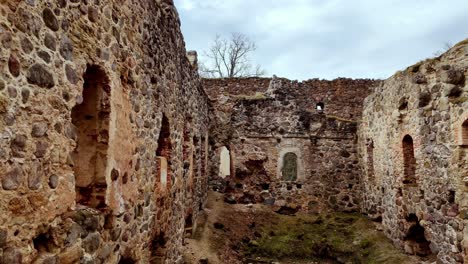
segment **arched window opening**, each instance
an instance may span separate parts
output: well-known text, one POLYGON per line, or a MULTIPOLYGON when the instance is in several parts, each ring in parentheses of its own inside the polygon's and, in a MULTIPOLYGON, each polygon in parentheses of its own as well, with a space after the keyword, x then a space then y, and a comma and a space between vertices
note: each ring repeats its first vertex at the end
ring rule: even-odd
POLYGON ((293 181, 297 180, 297 156, 295 153, 289 152, 284 155, 283 159, 283 163, 281 171, 282 173, 282 177, 284 181, 293 181))
POLYGON ((461 145, 464 146, 468 147, 468 118, 467 121, 466 119, 462 125, 461 132, 461 145))
POLYGON ((72 109, 71 115, 73 124, 76 130, 76 137, 77 146, 71 156, 73 157, 76 189, 76 199, 77 203, 95 208, 101 209, 106 207, 105 200, 107 186, 106 179, 107 155, 109 136, 109 124, 111 108, 110 101, 110 92, 109 80, 105 72, 98 66, 88 66, 84 76, 84 81, 82 97, 83 101, 72 109))
POLYGON ((403 147, 404 169, 404 178, 403 183, 406 184, 412 185, 417 183, 416 174, 416 161, 414 153, 414 146, 412 137, 408 135, 406 135, 403 139, 403 147))
POLYGON ((171 180, 171 169, 170 171, 171 163, 171 155, 172 147, 170 135, 170 126, 168 118, 163 114, 161 128, 158 140, 158 147, 156 151, 157 161, 157 169, 160 183, 162 188, 170 188, 171 180))
POLYGON ((368 168, 367 169, 368 179, 369 181, 373 181, 375 179, 374 172, 374 158, 373 160, 374 154, 374 145, 373 140, 368 140, 367 147, 367 164, 368 168))
POLYGON ((219 175, 222 178, 226 178, 226 177, 231 175, 231 159, 230 152, 226 146, 223 146, 221 149, 220 156, 219 175))
POLYGON ((316 104, 316 110, 321 111, 323 111, 325 107, 324 103, 320 102, 316 104))

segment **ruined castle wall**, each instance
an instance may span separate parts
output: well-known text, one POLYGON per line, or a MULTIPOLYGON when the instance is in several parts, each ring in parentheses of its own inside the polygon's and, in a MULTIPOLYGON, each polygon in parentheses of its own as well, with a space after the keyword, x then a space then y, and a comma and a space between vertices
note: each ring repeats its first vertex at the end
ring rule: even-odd
POLYGON ((448 52, 440 57, 424 61, 395 74, 375 90, 365 101, 363 120, 359 128, 359 153, 363 174, 362 180, 364 189, 362 209, 376 219, 381 218, 386 234, 398 245, 411 254, 427 254, 431 252, 438 255, 439 263, 457 263, 468 262, 468 187, 467 183, 468 167, 468 150, 466 146, 466 134, 468 123, 468 86, 466 81, 468 74, 468 46, 465 41, 457 45, 448 52))
POLYGON ((190 230, 206 197, 208 141, 208 103, 197 74, 196 64, 189 64, 180 30, 178 16, 172 1, 82 1, 72 0, 42 1, 0 1, 0 68, 0 181, 0 257, 1 263, 128 263, 134 261, 175 263, 179 257, 185 229, 190 230))
POLYGON ((360 116, 362 101, 377 81, 341 79, 330 81, 313 80, 302 82, 297 82, 276 78, 249 78, 245 79, 230 79, 204 80, 204 87, 213 103, 215 121, 211 133, 215 139, 212 149, 219 149, 225 146, 230 150, 232 168, 230 176, 223 178, 217 177, 219 168, 219 153, 212 158, 211 184, 226 192, 226 201, 246 203, 261 202, 281 207, 288 207, 315 212, 328 209, 347 211, 359 211, 359 170, 357 158, 355 133, 360 116), (322 106, 322 110, 316 108, 318 104, 322 106))

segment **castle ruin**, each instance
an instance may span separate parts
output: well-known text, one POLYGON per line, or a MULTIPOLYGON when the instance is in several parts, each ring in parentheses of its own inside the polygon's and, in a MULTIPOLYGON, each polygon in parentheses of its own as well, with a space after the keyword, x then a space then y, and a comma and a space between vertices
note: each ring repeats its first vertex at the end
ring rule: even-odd
POLYGON ((435 254, 439 263, 468 263, 468 41, 463 41, 441 56, 418 63, 383 81, 342 79, 328 81, 315 79, 299 82, 281 78, 201 79, 198 75, 196 52, 186 52, 177 11, 172 0, 109 1, 77 0, 36 1, 32 0, 2 0, 0 4, 0 50, 2 71, 0 77, 0 263, 10 264, 29 263, 183 263, 182 252, 185 237, 197 228, 198 215, 205 205, 208 189, 224 192, 224 200, 229 203, 261 203, 290 210, 317 213, 328 211, 360 212, 381 223, 387 237, 408 254, 420 255, 435 254))

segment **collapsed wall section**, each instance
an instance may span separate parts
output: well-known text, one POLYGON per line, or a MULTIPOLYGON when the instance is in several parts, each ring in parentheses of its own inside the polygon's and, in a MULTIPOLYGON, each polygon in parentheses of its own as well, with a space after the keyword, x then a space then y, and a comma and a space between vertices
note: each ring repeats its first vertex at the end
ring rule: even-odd
POLYGON ((0 200, 0 263, 149 263, 174 263, 181 258, 180 250, 186 230, 191 231, 205 199, 207 181, 206 172, 208 147, 208 102, 197 73, 197 67, 187 59, 178 16, 172 1, 71 1, 0 1, 0 51, 2 72, 0 76, 0 200))
POLYGON ((273 78, 217 79, 204 79, 204 87, 213 104, 214 122, 210 133, 213 135, 212 148, 217 150, 212 159, 211 183, 215 188, 225 192, 225 201, 233 203, 263 203, 280 207, 316 212, 326 210, 359 211, 360 197, 359 171, 355 136, 364 98, 379 81, 367 80, 338 79, 333 81, 313 80, 298 82, 274 77, 273 78), (225 161, 224 149, 228 149, 230 162, 225 161), (230 173, 226 173, 225 164, 229 164, 230 173))
POLYGON ((408 253, 422 255, 437 254, 439 263, 468 263, 468 178, 468 150, 466 146, 466 137, 468 114, 468 41, 463 41, 442 56, 426 60, 397 73, 382 84, 365 100, 363 116, 358 135, 358 147, 361 167, 363 172, 361 180, 364 188, 362 210, 377 219, 381 219, 387 235, 408 253))

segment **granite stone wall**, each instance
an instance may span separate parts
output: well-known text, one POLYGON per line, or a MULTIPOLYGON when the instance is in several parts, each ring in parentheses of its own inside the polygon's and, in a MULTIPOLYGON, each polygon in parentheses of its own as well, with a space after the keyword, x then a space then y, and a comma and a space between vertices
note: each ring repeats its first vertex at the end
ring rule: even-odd
POLYGON ((468 42, 465 40, 441 56, 423 61, 397 73, 383 83, 365 100, 363 115, 358 134, 358 149, 362 169, 363 197, 362 210, 377 219, 381 219, 387 236, 408 253, 421 255, 436 254, 439 263, 468 263, 468 148, 466 148, 466 135, 468 124, 468 86, 466 81, 468 74, 468 42))
POLYGON ((356 146, 356 132, 364 98, 379 81, 366 80, 337 79, 332 81, 314 80, 299 82, 274 77, 273 78, 217 79, 204 79, 204 86, 213 104, 213 126, 210 133, 213 137, 212 146, 216 154, 212 156, 211 183, 214 188, 225 192, 225 201, 233 203, 266 203, 280 208, 318 212, 325 210, 360 211, 360 191, 358 158, 356 146), (224 178, 218 177, 220 149, 225 146, 230 150, 231 162, 231 175, 224 178))
POLYGON ((207 191, 208 141, 208 101, 198 78, 196 60, 193 52, 187 57, 177 12, 171 0, 113 1, 56 0, 52 1, 22 0, 0 1, 0 234, 0 263, 179 263, 181 259, 181 246, 186 232, 192 232, 199 211, 203 206, 207 191))

